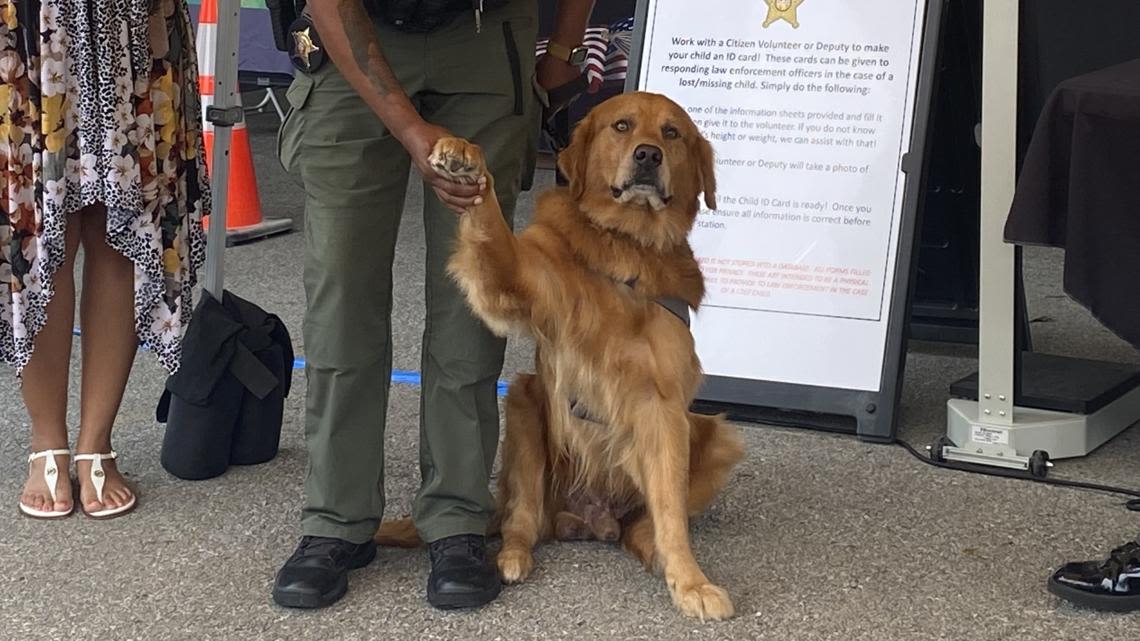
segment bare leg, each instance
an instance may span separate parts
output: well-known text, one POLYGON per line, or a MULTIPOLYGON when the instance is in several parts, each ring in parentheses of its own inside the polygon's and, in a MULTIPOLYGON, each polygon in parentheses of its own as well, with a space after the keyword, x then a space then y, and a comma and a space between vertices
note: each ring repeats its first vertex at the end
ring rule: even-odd
MULTIPOLYGON (((81 216, 73 215, 68 219, 65 239, 66 251, 65 261, 54 276, 54 294, 46 309, 47 318, 46 323, 37 336, 33 356, 23 372, 22 395, 31 420, 31 450, 68 449, 67 404, 75 304, 74 261, 81 236, 81 216)), ((71 483, 66 481, 70 461, 57 457, 56 462, 62 473, 58 476, 65 482, 57 482, 57 499, 53 507, 50 491, 44 480, 43 470, 47 460, 41 458, 32 462, 28 479, 20 499, 22 503, 33 509, 67 511, 72 503, 71 483)))
MULTIPOLYGON (((110 247, 106 241, 106 211, 101 207, 86 209, 82 236, 84 249, 84 285, 81 306, 83 372, 81 394, 81 427, 76 449, 76 453, 105 453, 111 451, 111 433, 137 349, 134 308, 134 268, 131 261, 110 247)), ((105 481, 103 503, 98 501, 96 492, 90 481, 91 462, 79 461, 77 467, 83 505, 88 512, 119 507, 127 503, 132 495, 114 461, 104 461, 105 481)))

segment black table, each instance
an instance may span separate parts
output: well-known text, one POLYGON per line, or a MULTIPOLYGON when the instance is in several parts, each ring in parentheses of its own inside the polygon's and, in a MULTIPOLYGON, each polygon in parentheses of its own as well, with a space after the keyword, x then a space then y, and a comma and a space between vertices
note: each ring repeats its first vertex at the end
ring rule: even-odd
POLYGON ((1064 81, 1054 90, 1041 113, 1028 148, 1005 229, 1005 240, 1015 243, 1065 248, 1064 292, 1087 309, 1106 327, 1140 350, 1140 58, 1064 81))

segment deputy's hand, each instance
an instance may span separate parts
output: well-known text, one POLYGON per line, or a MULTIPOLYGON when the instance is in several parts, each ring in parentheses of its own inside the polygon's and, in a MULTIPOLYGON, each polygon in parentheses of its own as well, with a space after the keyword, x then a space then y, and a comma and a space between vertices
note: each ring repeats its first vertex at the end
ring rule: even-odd
POLYGON ((536 64, 536 80, 538 84, 547 94, 549 104, 543 106, 542 121, 547 123, 557 114, 567 108, 569 104, 579 96, 584 87, 572 84, 580 80, 583 72, 575 65, 548 55, 543 55, 536 64), (578 91, 570 93, 572 86, 576 86, 578 91))
POLYGON ((569 63, 563 60, 546 55, 542 55, 536 63, 536 80, 543 89, 548 91, 566 84, 578 78, 582 73, 578 66, 569 63))
POLYGON ((403 137, 403 142, 418 170, 443 203, 452 210, 461 214, 470 208, 483 202, 482 194, 486 187, 486 178, 481 178, 479 183, 472 185, 455 182, 440 175, 429 164, 428 159, 436 143, 440 138, 452 135, 447 129, 423 122, 410 128, 403 137))

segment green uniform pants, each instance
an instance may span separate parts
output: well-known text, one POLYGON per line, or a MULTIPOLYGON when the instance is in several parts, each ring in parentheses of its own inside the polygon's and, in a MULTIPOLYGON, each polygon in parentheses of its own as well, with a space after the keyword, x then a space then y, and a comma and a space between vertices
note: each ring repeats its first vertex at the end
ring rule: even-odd
MULTIPOLYGON (((284 168, 302 180, 305 191, 305 286, 307 305, 303 334, 307 382, 306 440, 309 454, 302 533, 364 543, 373 536, 385 508, 383 437, 391 373, 393 258, 411 164, 409 156, 328 59, 315 73, 298 72, 286 95, 291 109, 281 128, 278 151, 284 168)), ((426 240, 426 317, 421 366, 420 459, 422 482, 413 515, 422 537, 428 542, 456 534, 483 533, 494 507, 488 483, 499 439, 497 384, 503 364, 505 341, 494 336, 472 313, 445 269, 456 233, 458 215, 444 207, 431 189, 425 189, 423 216, 426 240)), ((377 29, 384 55, 423 118, 482 146, 494 177, 497 195, 510 222, 522 181, 530 179, 539 125, 538 108, 533 87, 537 10, 535 0, 520 0, 483 16, 481 32, 476 33, 474 16, 469 14, 430 34, 408 34, 382 26, 377 29)))

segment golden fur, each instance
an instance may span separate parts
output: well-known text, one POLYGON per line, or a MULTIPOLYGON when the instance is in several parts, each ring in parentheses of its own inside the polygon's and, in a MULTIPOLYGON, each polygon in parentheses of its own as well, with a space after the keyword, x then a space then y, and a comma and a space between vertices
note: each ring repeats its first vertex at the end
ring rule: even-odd
MULTIPOLYGON (((679 298, 697 310, 704 295, 704 281, 687 239, 699 209, 701 193, 709 208, 716 208, 713 150, 681 107, 661 95, 630 92, 599 104, 578 126, 559 163, 570 184, 540 195, 533 223, 516 236, 505 223, 488 175, 487 199, 462 216, 457 247, 448 267, 477 315, 498 334, 525 333, 536 338, 535 374, 520 374, 509 388, 495 527, 504 539, 496 562, 506 582, 520 582, 532 572, 534 544, 550 538, 618 540, 650 569, 661 569, 676 606, 689 615, 711 619, 730 618, 734 609, 727 593, 708 580, 691 554, 687 520, 703 511, 717 495, 743 451, 736 435, 721 418, 690 413, 688 409, 703 378, 691 335, 684 323, 654 301, 663 297, 679 298), (644 148, 660 151, 660 165, 646 170, 635 158, 644 148), (577 418, 570 410, 574 402, 587 409, 590 419, 577 418)), ((462 139, 439 140, 431 159, 436 170, 457 180, 473 181, 486 172, 480 148, 462 139)), ((375 537, 382 545, 419 545, 415 527, 406 519, 383 524, 375 537)))

